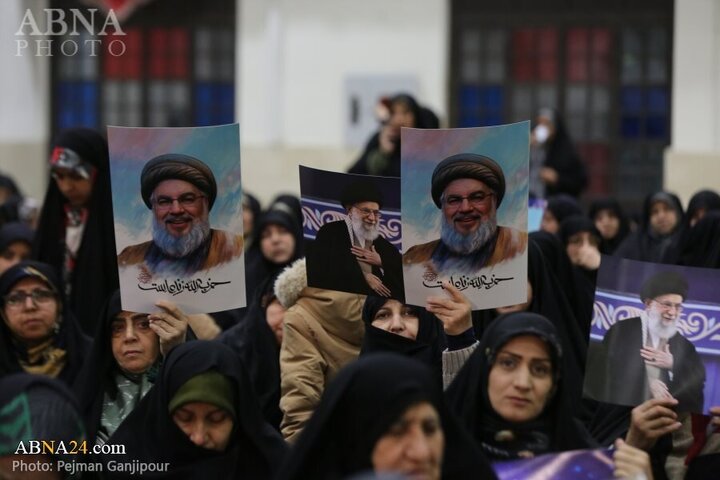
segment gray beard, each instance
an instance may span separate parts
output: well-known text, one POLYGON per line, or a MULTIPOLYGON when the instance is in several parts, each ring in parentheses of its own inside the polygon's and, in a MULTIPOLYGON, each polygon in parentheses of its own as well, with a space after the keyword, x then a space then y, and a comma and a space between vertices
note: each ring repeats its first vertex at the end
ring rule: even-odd
POLYGON ((648 321, 648 328, 651 333, 656 336, 660 338, 668 340, 674 336, 677 332, 677 327, 676 322, 668 326, 664 326, 662 323, 661 316, 658 312, 647 311, 648 321))
POLYGON ((375 240, 379 235, 379 225, 377 222, 371 229, 367 229, 361 218, 356 217, 351 214, 350 218, 354 234, 361 240, 371 242, 375 240))
POLYGON ((456 254, 467 255, 477 251, 481 248, 495 235, 497 228, 497 219, 493 216, 487 221, 480 224, 476 231, 466 234, 457 233, 452 222, 447 220, 445 216, 442 216, 441 229, 441 237, 442 241, 449 250, 456 254))
POLYGON ((157 218, 153 215, 153 241, 166 255, 176 258, 181 258, 191 253, 199 247, 210 236, 210 226, 207 220, 194 219, 190 232, 180 237, 176 237, 167 232, 164 223, 158 222, 157 218))

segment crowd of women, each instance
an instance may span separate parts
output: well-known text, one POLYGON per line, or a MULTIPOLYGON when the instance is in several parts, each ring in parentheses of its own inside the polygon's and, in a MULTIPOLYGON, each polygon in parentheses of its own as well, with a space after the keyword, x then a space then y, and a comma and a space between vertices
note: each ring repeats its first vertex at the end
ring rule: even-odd
MULTIPOLYGON (((425 306, 411 306, 399 301, 307 287, 300 202, 293 195, 280 195, 264 208, 247 192, 243 199, 248 308, 209 315, 187 315, 171 302, 160 300, 151 315, 121 310, 110 199, 107 144, 98 132, 77 128, 60 133, 53 146, 75 151, 81 161, 68 165, 51 156, 52 176, 39 218, 32 224, 21 213, 21 193, 7 177, 0 185, 5 197, 0 244, 0 478, 127 478, 141 471, 150 478, 268 478, 291 479, 392 478, 496 478, 491 463, 580 449, 610 448, 615 476, 631 478, 717 478, 720 466, 720 408, 694 415, 675 412, 670 401, 650 400, 635 408, 604 404, 581 398, 595 283, 601 253, 654 262, 720 268, 720 195, 707 189, 696 193, 685 210, 676 196, 664 191, 649 193, 641 216, 634 221, 613 198, 593 201, 587 214, 576 198, 585 175, 567 145, 552 147, 564 131, 556 112, 542 111, 534 137, 536 170, 530 184, 549 199, 540 231, 530 234, 527 301, 520 305, 474 312, 462 294, 447 282, 446 295, 429 298, 425 306), (73 442, 88 449, 80 455, 24 449, 30 440, 73 442)), ((437 118, 406 94, 387 101, 387 120, 351 170, 358 173, 391 174, 398 171, 400 126, 437 127, 437 118)))

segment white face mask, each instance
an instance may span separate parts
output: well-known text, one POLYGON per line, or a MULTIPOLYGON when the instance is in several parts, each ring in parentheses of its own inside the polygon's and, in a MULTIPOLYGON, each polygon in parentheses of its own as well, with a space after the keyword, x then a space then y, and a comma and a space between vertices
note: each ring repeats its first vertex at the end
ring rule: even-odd
POLYGON ((543 125, 539 125, 535 127, 534 132, 535 140, 540 144, 544 144, 547 140, 549 136, 549 130, 547 126, 543 125))

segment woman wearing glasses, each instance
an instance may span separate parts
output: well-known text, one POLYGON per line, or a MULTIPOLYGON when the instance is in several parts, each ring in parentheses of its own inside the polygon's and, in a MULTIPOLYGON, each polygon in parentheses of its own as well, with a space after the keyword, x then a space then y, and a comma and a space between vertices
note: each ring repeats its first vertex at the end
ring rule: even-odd
POLYGON ((59 379, 71 385, 83 363, 85 353, 89 350, 90 340, 81 331, 74 318, 68 310, 64 301, 62 285, 58 280, 51 266, 40 262, 24 261, 8 269, 0 278, 0 303, 2 318, 0 325, 0 377, 12 373, 24 371, 33 374, 40 374, 59 379))

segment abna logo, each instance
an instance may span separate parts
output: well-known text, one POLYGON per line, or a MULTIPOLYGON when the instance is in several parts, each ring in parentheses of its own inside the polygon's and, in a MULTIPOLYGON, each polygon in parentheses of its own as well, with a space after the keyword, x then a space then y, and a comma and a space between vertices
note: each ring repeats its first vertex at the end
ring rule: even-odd
MULTIPOLYGON (((40 29, 32 10, 27 9, 15 36, 24 37, 81 36, 83 32, 96 36, 107 36, 109 27, 114 36, 125 36, 113 9, 103 19, 102 14, 98 14, 98 9, 88 9, 84 11, 79 9, 69 9, 69 16, 64 9, 44 9, 45 31, 40 29), (88 18, 84 12, 90 14, 88 18), (97 31, 96 26, 101 27, 97 31)), ((26 51, 34 52, 34 56, 53 56, 52 49, 54 38, 29 39, 16 39, 17 48, 15 56, 21 56, 26 51)), ((80 43, 73 39, 67 39, 59 43, 60 52, 66 56, 75 56, 80 49, 80 43)), ((126 49, 125 43, 119 39, 114 39, 107 43, 107 52, 114 56, 120 56, 124 54, 126 49)), ((86 39, 81 42, 90 51, 89 56, 97 56, 97 46, 102 43, 102 39, 86 39)))

